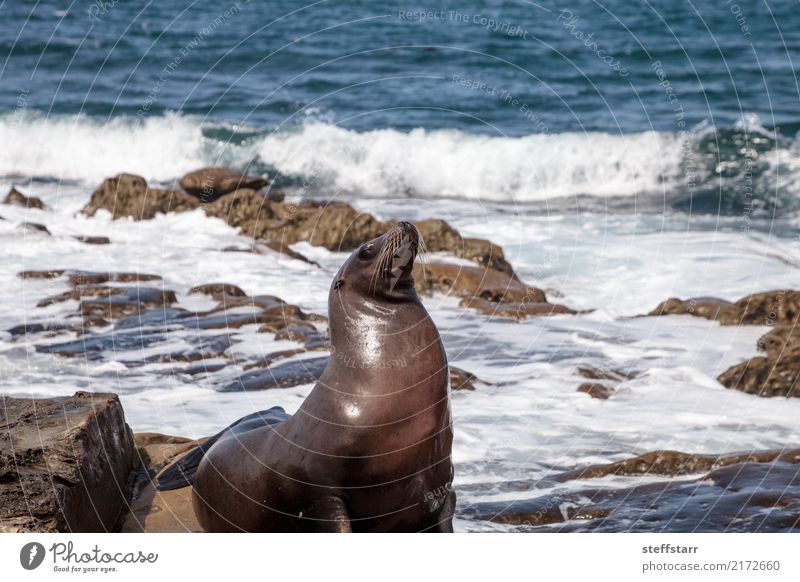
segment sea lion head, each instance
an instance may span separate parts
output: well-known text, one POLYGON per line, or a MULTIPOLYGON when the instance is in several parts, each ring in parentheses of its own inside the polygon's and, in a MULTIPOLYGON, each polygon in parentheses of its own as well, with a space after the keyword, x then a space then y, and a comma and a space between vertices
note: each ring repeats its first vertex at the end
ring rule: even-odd
POLYGON ((334 280, 331 293, 348 294, 355 292, 366 297, 389 301, 412 301, 417 299, 414 284, 413 272, 414 262, 420 249, 420 236, 415 226, 409 222, 401 221, 383 235, 365 243, 355 250, 341 268, 334 280))

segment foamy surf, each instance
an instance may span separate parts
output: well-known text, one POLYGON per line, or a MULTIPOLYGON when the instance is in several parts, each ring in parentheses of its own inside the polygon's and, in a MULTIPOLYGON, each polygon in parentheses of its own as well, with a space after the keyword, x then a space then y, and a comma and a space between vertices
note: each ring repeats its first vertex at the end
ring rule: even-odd
POLYGON ((641 195, 683 208, 717 213, 796 204, 800 171, 800 154, 795 143, 763 128, 758 119, 750 115, 734 127, 717 130, 704 126, 691 133, 646 132, 623 134, 593 133, 541 133, 517 137, 478 135, 453 129, 401 131, 389 128, 361 132, 313 120, 298 126, 268 129, 216 122, 174 113, 145 119, 116 117, 109 121, 83 116, 45 116, 32 112, 17 112, 0 117, 0 139, 15 146, 0 151, 0 176, 16 179, 31 177, 76 181, 93 188, 104 178, 123 171, 137 173, 155 182, 169 182, 200 166, 223 165, 270 174, 279 186, 298 188, 307 195, 338 195, 386 198, 467 199, 489 202, 524 204, 581 196, 628 201, 633 205, 641 195))

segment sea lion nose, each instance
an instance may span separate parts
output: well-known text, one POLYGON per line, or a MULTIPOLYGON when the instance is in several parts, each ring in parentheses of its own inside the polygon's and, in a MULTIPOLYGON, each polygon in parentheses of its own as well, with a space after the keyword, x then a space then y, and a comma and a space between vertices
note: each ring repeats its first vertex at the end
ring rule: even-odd
POLYGON ((413 224, 407 221, 401 221, 397 223, 397 227, 401 228, 405 234, 406 233, 416 230, 413 224))

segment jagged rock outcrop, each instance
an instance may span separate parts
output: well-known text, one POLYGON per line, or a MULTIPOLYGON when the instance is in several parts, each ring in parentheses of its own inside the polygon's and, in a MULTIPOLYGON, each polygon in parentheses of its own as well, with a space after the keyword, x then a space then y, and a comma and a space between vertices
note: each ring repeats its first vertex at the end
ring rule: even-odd
POLYGON ((30 399, 3 397, 0 409, 0 532, 103 532, 115 530, 126 509, 131 487, 131 473, 134 466, 133 438, 117 395, 78 392, 71 397, 30 399))
POLYGON ((106 179, 92 195, 89 201, 82 209, 82 213, 88 216, 94 216, 99 209, 104 209, 111 213, 114 219, 129 217, 135 220, 152 219, 159 213, 178 212, 195 209, 201 205, 198 199, 184 192, 161 189, 151 189, 144 178, 131 174, 122 174, 106 179))
POLYGON ((188 173, 180 179, 179 184, 187 193, 195 197, 203 204, 212 203, 220 197, 239 189, 259 190, 268 184, 268 180, 262 176, 245 176, 237 174, 225 167, 209 167, 188 173))
POLYGON ((519 320, 529 316, 577 313, 566 306, 548 303, 545 292, 537 288, 526 285, 518 279, 498 270, 448 263, 417 263, 414 268, 414 275, 418 292, 425 293, 436 291, 452 294, 462 298, 460 304, 465 307, 474 308, 488 315, 519 320))
POLYGON ((29 208, 46 209, 46 205, 37 197, 24 195, 13 186, 3 201, 3 204, 19 206, 29 208))

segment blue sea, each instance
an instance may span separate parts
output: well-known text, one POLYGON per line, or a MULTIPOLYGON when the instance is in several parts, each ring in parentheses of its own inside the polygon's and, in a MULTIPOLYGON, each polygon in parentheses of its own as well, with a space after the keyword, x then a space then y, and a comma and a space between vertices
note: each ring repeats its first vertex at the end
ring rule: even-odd
POLYGON ((0 135, 12 151, 0 152, 0 175, 90 181, 124 169, 164 181, 197 164, 216 162, 271 174, 279 186, 291 186, 314 176, 314 187, 363 195, 469 198, 521 204, 575 196, 656 198, 670 208, 703 213, 773 213, 797 206, 797 133, 800 128, 800 88, 797 77, 800 13, 796 2, 655 1, 491 2, 472 8, 456 3, 324 1, 307 4, 270 1, 43 1, 34 3, 0 2, 2 59, 0 70, 0 135))
MULTIPOLYGON (((444 218, 466 236, 488 238, 501 246, 522 280, 546 291, 549 299, 583 312, 511 322, 462 308, 457 297, 440 293, 423 299, 443 337, 450 362, 477 375, 477 390, 452 394, 459 531, 515 529, 470 519, 465 508, 486 502, 502 503, 581 492, 586 482, 556 483, 552 474, 663 449, 705 454, 796 447, 800 437, 800 399, 762 398, 725 388, 716 379, 721 372, 758 354, 756 344, 768 326, 726 326, 691 316, 641 317, 669 297, 717 297, 728 300, 771 289, 800 288, 800 3, 793 0, 488 1, 483 3, 235 0, 41 0, 0 4, 0 194, 13 186, 46 202, 46 210, 0 205, 0 330, 24 324, 73 322, 80 308, 75 300, 38 307, 43 299, 69 290, 64 279, 28 280, 16 276, 23 269, 71 269, 150 272, 164 278, 157 285, 177 293, 176 309, 210 310, 216 302, 188 291, 197 284, 224 282, 238 285, 249 295, 274 294, 308 311, 325 314, 330 280, 347 255, 300 243, 292 247, 322 267, 277 255, 221 252, 225 246, 251 247, 252 240, 200 210, 135 222, 79 213, 101 180, 121 172, 137 173, 155 185, 171 187, 184 173, 214 164, 265 175, 290 197, 343 200, 380 218, 444 218), (630 372, 607 401, 577 391, 585 366, 630 372), (109 245, 84 245, 74 235, 109 237, 109 245), (26 221, 46 225, 52 236, 21 227, 26 221)), ((191 348, 198 340, 177 329, 146 349, 118 346, 86 359, 47 354, 44 345, 81 339, 71 330, 22 338, 0 331, 0 393, 22 396, 55 396, 86 390, 118 392, 132 429, 195 437, 212 434, 247 413, 280 404, 293 414, 311 386, 248 393, 217 393, 264 355, 298 346, 245 325, 205 374, 193 374, 157 356, 191 348)), ((655 476, 609 476, 591 486, 626 488, 660 479, 655 476)), ((680 523, 637 521, 623 527, 634 531, 680 530, 680 523)), ((434 253, 430 260, 459 261, 434 253)), ((758 529, 749 522, 731 528, 758 529)))

